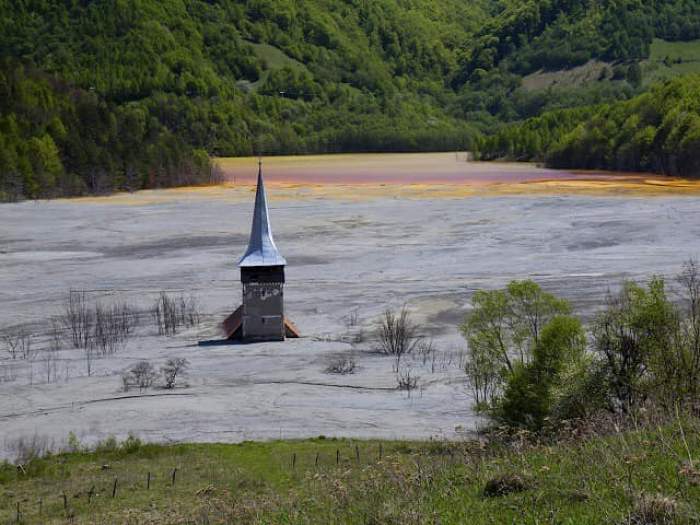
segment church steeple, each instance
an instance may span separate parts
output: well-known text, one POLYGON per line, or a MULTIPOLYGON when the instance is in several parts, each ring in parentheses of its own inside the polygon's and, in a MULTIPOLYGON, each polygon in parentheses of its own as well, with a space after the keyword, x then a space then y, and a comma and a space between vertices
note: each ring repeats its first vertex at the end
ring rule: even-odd
POLYGON ((266 195, 262 173, 262 163, 259 162, 256 196, 250 239, 247 250, 239 262, 242 287, 242 305, 231 314, 223 323, 223 329, 227 338, 248 341, 281 341, 288 337, 300 337, 299 330, 285 317, 284 298, 285 268, 286 261, 279 252, 274 242, 270 225, 266 195))
POLYGON ((239 267, 249 267, 282 266, 286 265, 286 260, 281 255, 275 245, 270 224, 268 207, 262 172, 262 162, 259 160, 259 165, 255 203, 249 244, 246 252, 239 262, 239 267))

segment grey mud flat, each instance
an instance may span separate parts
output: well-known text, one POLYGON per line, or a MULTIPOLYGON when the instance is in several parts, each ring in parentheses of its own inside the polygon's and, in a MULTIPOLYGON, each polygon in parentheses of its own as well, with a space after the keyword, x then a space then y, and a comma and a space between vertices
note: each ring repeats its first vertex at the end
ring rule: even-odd
POLYGON ((219 338, 219 322, 241 302, 237 260, 246 248, 253 200, 189 198, 187 192, 167 200, 127 204, 119 200, 27 202, 0 206, 0 328, 23 326, 33 333, 38 354, 33 362, 13 361, 0 350, 0 457, 12 457, 19 437, 33 437, 60 448, 71 431, 88 444, 112 435, 122 438, 131 432, 146 440, 164 442, 198 441, 203 442, 329 436, 400 438, 459 438, 480 423, 471 410, 470 392, 463 373, 464 345, 457 329, 475 289, 500 287, 512 279, 531 278, 570 301, 586 320, 592 316, 607 292, 627 278, 644 280, 654 273, 672 277, 687 258, 700 255, 700 197, 666 197, 506 196, 424 200, 392 199, 275 199, 274 189, 270 196, 270 210, 276 243, 288 261, 285 307, 305 337, 287 342, 246 345, 198 344, 219 338), (91 300, 107 301, 117 297, 146 309, 162 290, 195 294, 205 315, 200 326, 164 338, 145 327, 115 355, 94 361, 92 377, 88 377, 80 350, 61 350, 56 381, 47 384, 41 357, 51 316, 60 315, 69 289, 86 290, 91 300), (434 359, 407 358, 405 365, 420 377, 420 389, 408 394, 397 390, 392 360, 375 353, 371 335, 381 311, 406 305, 437 350, 434 359), (187 386, 170 391, 151 389, 143 393, 121 391, 120 371, 142 358, 158 365, 175 356, 191 361, 187 386), (324 372, 330 358, 353 354, 359 366, 354 375, 334 376, 324 372))

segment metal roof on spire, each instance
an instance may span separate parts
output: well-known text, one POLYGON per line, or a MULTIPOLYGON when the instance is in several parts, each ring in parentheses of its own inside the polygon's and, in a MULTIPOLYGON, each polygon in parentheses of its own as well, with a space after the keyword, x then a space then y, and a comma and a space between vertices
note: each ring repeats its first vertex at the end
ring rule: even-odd
POLYGON ((274 242, 269 219, 269 215, 266 195, 262 173, 262 162, 259 160, 259 167, 253 219, 249 244, 246 252, 237 265, 241 267, 278 266, 286 266, 286 261, 279 252, 274 242))

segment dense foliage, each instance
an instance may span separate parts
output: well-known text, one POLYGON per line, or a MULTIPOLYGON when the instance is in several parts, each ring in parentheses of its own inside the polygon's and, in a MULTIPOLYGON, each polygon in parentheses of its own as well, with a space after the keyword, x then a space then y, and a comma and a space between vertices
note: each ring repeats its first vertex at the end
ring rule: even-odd
POLYGON ((478 408, 487 411, 497 419, 508 425, 540 430, 548 424, 555 429, 563 420, 588 418, 601 412, 630 414, 647 407, 671 413, 683 406, 696 406, 700 391, 700 269, 692 259, 683 268, 672 293, 662 278, 654 277, 646 286, 624 281, 619 292, 609 296, 589 328, 588 340, 581 322, 571 315, 568 304, 545 292, 534 281, 512 282, 504 290, 478 291, 472 301, 474 307, 461 327, 469 346, 469 363, 466 370, 471 382, 478 408))
POLYGON ((442 79, 456 66, 455 50, 465 45, 466 36, 485 16, 478 2, 443 1, 437 8, 431 0, 413 0, 409 5, 393 0, 368 2, 263 0, 207 2, 200 0, 101 0, 94 2, 26 0, 0 2, 0 54, 5 90, 12 97, 0 107, 5 124, 2 129, 3 158, 0 170, 4 191, 33 196, 155 185, 152 180, 176 182, 207 179, 203 174, 161 177, 145 171, 164 171, 153 155, 167 158, 168 165, 201 166, 199 149, 215 155, 341 151, 435 150, 468 147, 474 132, 466 123, 448 114, 449 94, 442 79), (16 88, 44 91, 44 98, 16 100, 16 88), (82 160, 66 143, 89 142, 92 148, 82 160), (28 166, 37 162, 29 149, 37 149, 40 141, 49 166, 28 166), (90 103, 103 121, 87 117, 80 106, 90 103), (66 137, 47 124, 60 121, 66 137), (134 152, 137 159, 122 159, 120 151, 134 152), (131 127, 135 119, 135 132, 125 139, 123 131, 131 127))
POLYGON ((477 135, 491 132, 499 123, 536 117, 544 111, 630 99, 642 86, 643 75, 634 60, 648 56, 651 39, 686 40, 700 37, 699 0, 658 0, 651 2, 596 0, 439 0, 219 0, 100 0, 94 1, 0 0, 0 70, 5 98, 0 109, 0 192, 2 197, 56 195, 207 181, 209 176, 203 153, 220 156, 285 153, 443 150, 472 148, 477 135), (552 69, 579 65, 590 58, 633 62, 616 65, 615 72, 593 83, 533 90, 522 87, 522 76, 539 68, 552 69))
POLYGON ((651 90, 628 101, 583 108, 555 111, 503 129, 480 144, 481 155, 486 158, 508 158, 544 161, 552 167, 650 171, 679 176, 700 177, 700 76, 690 75, 655 86, 651 90))
POLYGON ((648 3, 635 0, 503 0, 496 3, 500 11, 477 33, 475 44, 467 48, 462 60, 461 78, 468 78, 478 70, 490 70, 500 65, 513 72, 528 73, 541 69, 559 69, 580 65, 594 58, 611 61, 645 58, 649 56, 650 46, 654 37, 685 41, 700 38, 700 12, 697 2, 692 0, 656 0, 648 3))
POLYGON ((0 70, 0 197, 11 199, 22 197, 48 197, 57 195, 107 192, 116 189, 135 189, 197 183, 207 181, 210 176, 209 160, 206 151, 193 149, 179 136, 169 130, 140 106, 127 104, 119 106, 106 102, 93 92, 76 89, 45 75, 16 64, 5 62, 0 70))

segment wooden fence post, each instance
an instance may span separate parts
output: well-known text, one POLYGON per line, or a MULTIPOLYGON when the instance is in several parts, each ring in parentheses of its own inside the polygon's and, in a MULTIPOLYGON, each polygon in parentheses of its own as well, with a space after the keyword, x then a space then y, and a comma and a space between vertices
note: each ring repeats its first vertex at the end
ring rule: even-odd
POLYGON ((379 460, 383 459, 382 458, 382 452, 383 452, 382 448, 382 444, 380 441, 379 446, 379 460))
POLYGON ((118 479, 119 478, 115 477, 113 485, 112 496, 112 498, 115 498, 116 496, 117 491, 118 479))
POLYGON ((340 453, 338 448, 336 451, 336 465, 340 464, 339 463, 340 453))
POLYGON ((174 486, 176 481, 176 474, 178 469, 176 468, 175 467, 172 473, 171 484, 173 486, 174 486))
POLYGON ((151 479, 151 475, 150 470, 147 474, 147 490, 150 490, 151 479))
POLYGON ((356 458, 358 465, 360 462, 360 454, 359 447, 357 444, 355 446, 356 458))
POLYGON ((315 465, 316 469, 318 467, 319 457, 319 453, 316 453, 315 460, 315 465))
POLYGON ((292 470, 295 470, 296 460, 297 457, 295 452, 294 454, 293 452, 292 459, 292 470))

